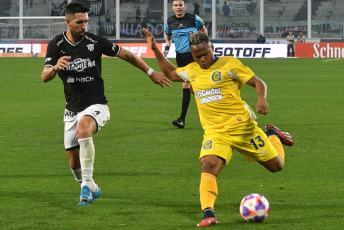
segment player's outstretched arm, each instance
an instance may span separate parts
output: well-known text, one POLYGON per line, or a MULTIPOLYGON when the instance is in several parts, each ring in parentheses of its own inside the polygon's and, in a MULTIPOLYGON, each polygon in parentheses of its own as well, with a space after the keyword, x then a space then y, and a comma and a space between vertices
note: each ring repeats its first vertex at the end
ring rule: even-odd
POLYGON ((143 27, 143 32, 144 32, 146 36, 140 36, 145 39, 150 47, 154 53, 161 70, 162 70, 165 75, 172 81, 184 81, 177 75, 176 70, 176 68, 171 62, 166 59, 164 55, 159 49, 153 36, 149 31, 144 28, 143 27))
POLYGON ((263 81, 259 78, 256 76, 251 77, 246 83, 247 84, 252 87, 256 89, 257 94, 258 98, 258 103, 257 101, 256 109, 257 113, 262 114, 267 114, 268 112, 268 104, 266 99, 267 95, 267 87, 264 81, 263 81))
POLYGON ((149 76, 154 83, 158 84, 162 87, 166 86, 171 87, 171 81, 164 76, 165 75, 159 72, 155 71, 154 71, 139 57, 136 55, 124 49, 121 49, 120 54, 119 52, 118 57, 128 62, 134 66, 140 69, 149 75, 149 76))

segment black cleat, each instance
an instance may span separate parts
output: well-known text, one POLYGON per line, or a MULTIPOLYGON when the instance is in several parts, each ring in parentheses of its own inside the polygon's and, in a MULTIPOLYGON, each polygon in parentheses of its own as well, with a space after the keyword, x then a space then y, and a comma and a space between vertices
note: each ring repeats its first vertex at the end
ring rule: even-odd
POLYGON ((183 127, 184 129, 185 123, 182 119, 178 118, 177 120, 172 121, 172 123, 174 126, 178 126, 177 127, 182 129, 183 127))

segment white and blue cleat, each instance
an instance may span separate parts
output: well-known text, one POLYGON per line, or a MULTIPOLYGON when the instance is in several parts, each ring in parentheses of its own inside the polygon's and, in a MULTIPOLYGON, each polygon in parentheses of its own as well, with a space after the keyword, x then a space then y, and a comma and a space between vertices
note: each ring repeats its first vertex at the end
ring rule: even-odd
POLYGON ((91 192, 90 188, 86 185, 82 187, 80 195, 80 202, 78 204, 79 206, 83 206, 92 204, 93 201, 101 196, 101 191, 99 187, 97 192, 91 192))
POLYGON ((92 192, 92 201, 93 201, 101 196, 101 191, 99 187, 98 186, 98 191, 96 192, 92 192))

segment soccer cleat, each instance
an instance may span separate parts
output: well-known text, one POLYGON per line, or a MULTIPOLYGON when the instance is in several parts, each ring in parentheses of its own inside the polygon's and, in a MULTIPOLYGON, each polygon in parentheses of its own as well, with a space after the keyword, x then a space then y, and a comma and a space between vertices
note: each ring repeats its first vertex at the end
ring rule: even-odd
POLYGON ((98 191, 96 192, 92 192, 92 202, 96 199, 100 197, 101 195, 101 191, 99 187, 98 186, 98 191))
POLYGON ((207 227, 211 225, 215 225, 219 223, 218 222, 216 218, 214 217, 209 217, 211 218, 206 218, 202 220, 199 224, 196 225, 199 227, 207 227))
POLYGON ((179 128, 184 128, 185 124, 185 123, 182 119, 178 118, 177 120, 172 121, 172 123, 173 125, 178 127, 179 128))
POLYGON ((293 137, 287 132, 279 129, 276 126, 272 125, 266 125, 265 128, 265 133, 269 134, 271 134, 267 136, 274 135, 276 135, 280 140, 282 144, 289 146, 292 146, 294 143, 293 137))
MULTIPOLYGON (((92 193, 89 187, 85 185, 85 186, 82 187, 80 195, 80 203, 79 201, 78 205, 82 205, 82 206, 91 204, 94 199, 93 200, 92 193)), ((100 191, 99 189, 98 191, 100 191)))

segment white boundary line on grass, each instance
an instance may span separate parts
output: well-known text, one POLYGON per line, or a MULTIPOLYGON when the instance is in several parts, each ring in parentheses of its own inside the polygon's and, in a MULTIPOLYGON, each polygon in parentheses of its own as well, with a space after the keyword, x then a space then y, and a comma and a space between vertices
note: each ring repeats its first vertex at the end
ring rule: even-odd
POLYGON ((342 58, 335 58, 337 59, 333 59, 323 60, 322 62, 336 61, 340 60, 342 58))

